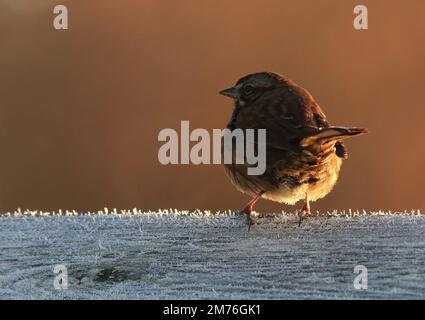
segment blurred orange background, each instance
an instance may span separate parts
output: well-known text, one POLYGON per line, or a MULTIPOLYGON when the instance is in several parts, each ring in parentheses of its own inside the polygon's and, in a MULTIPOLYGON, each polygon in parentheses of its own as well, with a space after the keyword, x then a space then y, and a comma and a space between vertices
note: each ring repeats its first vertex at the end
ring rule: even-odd
MULTIPOLYGON (((3 0, 0 5, 0 212, 22 208, 49 210, 63 209, 94 210, 105 207, 155 209, 162 208, 228 210, 241 208, 249 198, 235 191, 219 165, 196 165, 163 166, 157 161, 158 133, 163 128, 180 129, 180 120, 190 120, 192 128, 224 128, 232 112, 231 101, 219 95, 218 91, 233 84, 243 75, 259 71, 272 71, 286 75, 310 91, 324 110, 333 125, 368 127, 372 134, 348 141, 349 159, 344 163, 339 181, 333 192, 313 205, 312 210, 354 209, 385 210, 425 209, 424 141, 425 35, 425 1, 361 1, 369 8, 369 31, 356 31, 353 27, 353 8, 360 2, 333 0, 307 1, 222 1, 202 0, 168 1, 160 0, 129 1, 61 1, 3 0), (69 31, 58 31, 53 28, 53 6, 65 4, 69 11, 69 31)), ((289 206, 263 201, 255 208, 262 212, 292 210, 289 206)))

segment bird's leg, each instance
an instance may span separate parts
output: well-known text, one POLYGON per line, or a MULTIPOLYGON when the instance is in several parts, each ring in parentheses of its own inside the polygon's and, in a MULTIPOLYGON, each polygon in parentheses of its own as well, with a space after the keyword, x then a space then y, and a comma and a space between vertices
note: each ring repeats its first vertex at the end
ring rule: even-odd
POLYGON ((302 221, 303 220, 305 215, 308 214, 309 216, 310 212, 310 206, 307 192, 305 196, 305 201, 301 211, 301 214, 298 214, 298 226, 300 226, 302 221))
POLYGON ((247 218, 248 230, 249 231, 251 226, 253 223, 252 217, 251 216, 253 207, 255 204, 261 197, 264 192, 260 192, 256 197, 249 201, 247 205, 240 211, 237 213, 241 214, 245 214, 247 218))

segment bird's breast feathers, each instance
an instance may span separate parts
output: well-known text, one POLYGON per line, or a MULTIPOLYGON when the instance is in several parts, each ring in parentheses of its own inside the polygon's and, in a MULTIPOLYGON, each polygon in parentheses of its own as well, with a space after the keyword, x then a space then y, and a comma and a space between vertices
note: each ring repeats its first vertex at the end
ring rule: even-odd
MULTIPOLYGON (((336 183, 339 175, 342 159, 333 153, 332 153, 326 161, 326 163, 319 164, 315 166, 300 168, 300 171, 294 175, 294 180, 298 181, 298 183, 291 183, 291 181, 285 180, 280 183, 276 189, 270 190, 263 195, 263 198, 274 201, 289 204, 294 204, 300 200, 303 200, 307 194, 310 201, 315 201, 324 197, 330 192, 336 183)), ((285 169, 284 172, 288 172, 285 169)))

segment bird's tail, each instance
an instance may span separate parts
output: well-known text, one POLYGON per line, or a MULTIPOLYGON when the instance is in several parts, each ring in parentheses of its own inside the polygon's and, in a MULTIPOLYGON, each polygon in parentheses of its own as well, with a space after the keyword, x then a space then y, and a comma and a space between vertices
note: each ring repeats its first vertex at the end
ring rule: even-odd
POLYGON ((343 127, 329 127, 320 129, 320 131, 306 137, 301 140, 300 145, 303 147, 308 147, 313 145, 324 144, 331 142, 340 141, 346 139, 350 137, 364 134, 368 133, 367 129, 354 127, 349 128, 343 127))

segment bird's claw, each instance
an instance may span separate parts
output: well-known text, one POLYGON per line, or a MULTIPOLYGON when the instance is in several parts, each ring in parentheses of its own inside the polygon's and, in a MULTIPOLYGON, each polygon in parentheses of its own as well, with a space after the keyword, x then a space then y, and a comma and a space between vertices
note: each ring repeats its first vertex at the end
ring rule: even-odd
POLYGON ((247 222, 248 228, 248 232, 250 231, 251 227, 255 222, 250 215, 247 215, 247 222))
POLYGON ((298 227, 300 227, 302 222, 304 218, 304 216, 303 215, 297 214, 298 227))
POLYGON ((305 218, 305 213, 303 210, 300 214, 298 210, 297 210, 295 214, 296 216, 298 227, 300 227, 302 222, 306 217, 305 218))
POLYGON ((245 208, 238 212, 238 214, 243 215, 245 215, 247 220, 248 232, 249 232, 252 225, 255 224, 255 221, 252 217, 252 211, 246 208, 245 208))

